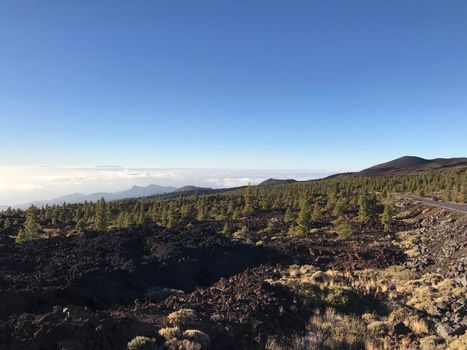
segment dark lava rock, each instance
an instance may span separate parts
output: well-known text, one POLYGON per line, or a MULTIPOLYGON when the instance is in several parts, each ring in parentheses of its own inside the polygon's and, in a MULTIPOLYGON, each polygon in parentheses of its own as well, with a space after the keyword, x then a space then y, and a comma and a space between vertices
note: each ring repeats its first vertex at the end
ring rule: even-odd
POLYGON ((150 298, 150 290, 176 290, 191 291, 200 286, 207 286, 224 276, 229 276, 274 258, 275 254, 268 248, 252 246, 230 241, 213 230, 184 232, 170 231, 163 229, 157 229, 153 231, 126 231, 109 234, 91 233, 81 236, 61 237, 29 242, 19 245, 10 239, 4 237, 0 262, 0 316, 23 312, 47 312, 54 305, 75 305, 86 306, 96 309, 104 309, 113 304, 130 305, 136 298, 145 299, 150 298))
POLYGON ((393 333, 399 335, 406 335, 410 333, 411 333, 411 329, 401 322, 399 322, 393 326, 393 333))

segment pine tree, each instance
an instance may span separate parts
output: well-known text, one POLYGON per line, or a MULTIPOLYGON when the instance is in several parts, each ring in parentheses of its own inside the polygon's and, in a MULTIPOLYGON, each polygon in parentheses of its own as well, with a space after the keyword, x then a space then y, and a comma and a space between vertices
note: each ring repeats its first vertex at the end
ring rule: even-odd
POLYGON ((95 226, 96 230, 100 232, 104 232, 107 231, 108 225, 108 216, 107 205, 104 198, 103 197, 97 202, 96 207, 95 222, 95 226))
POLYGON ((180 214, 182 218, 187 218, 191 217, 192 213, 192 207, 190 203, 183 203, 183 204, 180 209, 180 214))
POLYGON ((169 228, 173 228, 175 224, 175 210, 171 204, 167 213, 167 222, 166 227, 169 228))
POLYGON ((265 210, 267 210, 271 209, 271 205, 272 206, 270 201, 269 198, 266 197, 264 198, 260 201, 261 208, 265 210))
POLYGON ((139 207, 137 210, 137 221, 136 219, 137 224, 143 227, 147 227, 149 224, 149 222, 147 214, 145 209, 145 205, 144 198, 143 198, 140 200, 139 207))
POLYGON ((449 202, 452 201, 452 191, 450 187, 449 187, 445 189, 444 194, 444 200, 449 202))
POLYGON ((292 211, 290 207, 287 207, 284 217, 284 222, 287 223, 292 222, 294 219, 292 211))
POLYGON ((345 201, 343 198, 339 198, 337 201, 333 210, 333 215, 338 216, 342 215, 344 211, 345 205, 345 201))
POLYGON ((26 219, 22 227, 18 233, 15 239, 17 243, 22 243, 27 241, 34 240, 40 238, 39 235, 40 226, 37 220, 37 209, 32 205, 26 212, 26 219))
POLYGON ((5 221, 4 220, 3 228, 6 229, 10 228, 12 225, 10 218, 7 217, 5 221))
POLYGON ((250 184, 249 184, 245 190, 244 195, 244 203, 243 214, 247 216, 251 215, 254 211, 254 206, 252 190, 250 184))
POLYGON ((328 199, 326 205, 326 210, 333 210, 334 206, 335 208, 336 200, 336 196, 335 192, 331 192, 328 196, 328 199))
POLYGON ((24 242, 28 241, 27 236, 23 227, 21 227, 17 234, 15 239, 16 243, 20 244, 24 242))
POLYGON ((372 195, 367 194, 363 194, 360 196, 359 203, 359 221, 363 222, 367 222, 374 219, 376 212, 376 198, 372 195))
POLYGON ((311 212, 307 201, 303 199, 302 204, 300 210, 299 215, 296 221, 297 225, 297 233, 304 234, 309 233, 309 232, 311 228, 311 212))
POLYGON ((347 221, 343 216, 341 216, 333 222, 335 226, 335 230, 338 235, 338 238, 342 240, 346 240, 351 238, 353 234, 350 224, 347 221))
POLYGON ((208 208, 207 197, 203 196, 198 200, 197 217, 198 221, 203 221, 208 219, 208 208))
POLYGON ((467 186, 463 185, 460 188, 458 195, 457 202, 462 203, 467 203, 467 186))
POLYGON ((230 222, 227 220, 225 223, 224 228, 223 226, 222 234, 226 236, 230 236, 231 235, 231 231, 230 222))
POLYGON ((314 207, 313 208, 312 219, 315 221, 319 221, 321 219, 322 215, 321 207, 320 207, 319 203, 315 203, 314 207))
POLYGON ((123 228, 128 228, 130 224, 129 215, 125 210, 124 210, 120 212, 117 217, 117 226, 120 228, 125 229, 123 228))
POLYGON ((77 232, 80 233, 84 233, 86 226, 85 222, 83 218, 79 218, 77 222, 75 227, 77 232))
POLYGON ((231 198, 228 203, 227 212, 228 214, 232 215, 234 212, 236 208, 235 204, 232 198, 231 198))
POLYGON ((384 209, 383 213, 381 217, 381 221, 384 227, 384 231, 387 232, 391 230, 394 213, 393 207, 388 203, 387 203, 384 208, 384 209))
POLYGON ((272 209, 281 209, 283 207, 283 203, 282 198, 280 195, 277 195, 272 206, 272 209))

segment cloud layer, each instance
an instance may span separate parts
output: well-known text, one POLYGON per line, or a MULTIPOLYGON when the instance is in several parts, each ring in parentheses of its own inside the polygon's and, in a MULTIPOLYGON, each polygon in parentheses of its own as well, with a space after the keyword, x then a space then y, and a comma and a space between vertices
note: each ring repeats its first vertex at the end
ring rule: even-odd
POLYGON ((0 205, 11 205, 36 200, 48 199, 75 192, 88 193, 104 191, 111 192, 123 190, 135 185, 141 186, 150 184, 167 185, 178 187, 186 185, 192 185, 217 188, 241 186, 249 183, 256 184, 268 178, 293 178, 297 180, 303 180, 317 178, 329 175, 329 172, 321 171, 291 170, 249 170, 227 169, 157 169, 108 167, 86 168, 27 167, 0 167, 0 205))

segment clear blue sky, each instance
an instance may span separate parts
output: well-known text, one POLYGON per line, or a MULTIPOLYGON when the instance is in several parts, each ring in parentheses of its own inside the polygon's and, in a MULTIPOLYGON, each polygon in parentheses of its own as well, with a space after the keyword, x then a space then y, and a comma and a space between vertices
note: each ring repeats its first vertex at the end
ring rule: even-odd
POLYGON ((131 167, 259 168, 354 170, 407 154, 431 157, 467 156, 467 0, 394 0, 340 1, 166 0, 68 0, 1 0, 0 8, 0 165, 40 165, 73 166, 116 165, 131 167))

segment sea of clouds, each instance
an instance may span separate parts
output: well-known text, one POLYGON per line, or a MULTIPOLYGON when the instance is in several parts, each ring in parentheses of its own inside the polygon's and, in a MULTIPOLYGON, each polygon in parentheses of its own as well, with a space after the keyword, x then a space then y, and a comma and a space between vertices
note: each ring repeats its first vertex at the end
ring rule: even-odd
POLYGON ((0 167, 0 205, 12 205, 31 201, 49 199, 76 192, 87 194, 97 192, 114 192, 127 189, 135 185, 144 186, 151 184, 179 187, 187 185, 193 185, 203 187, 224 188, 252 184, 257 184, 269 178, 305 180, 329 176, 333 172, 308 170, 240 169, 167 169, 145 168, 112 167, 72 168, 50 167, 0 167))

